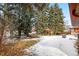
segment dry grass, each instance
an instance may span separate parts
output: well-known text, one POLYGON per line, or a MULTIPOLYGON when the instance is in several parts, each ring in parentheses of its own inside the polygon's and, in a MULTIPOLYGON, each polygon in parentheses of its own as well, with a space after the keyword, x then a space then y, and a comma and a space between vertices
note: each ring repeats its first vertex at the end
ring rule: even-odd
POLYGON ((21 56, 25 54, 23 53, 26 52, 26 55, 30 55, 29 54, 27 51, 24 51, 24 49, 29 47, 33 45, 39 41, 37 40, 29 40, 25 41, 18 41, 14 44, 10 44, 12 43, 6 45, 2 44, 1 43, 0 50, 0 55, 3 56, 21 56))

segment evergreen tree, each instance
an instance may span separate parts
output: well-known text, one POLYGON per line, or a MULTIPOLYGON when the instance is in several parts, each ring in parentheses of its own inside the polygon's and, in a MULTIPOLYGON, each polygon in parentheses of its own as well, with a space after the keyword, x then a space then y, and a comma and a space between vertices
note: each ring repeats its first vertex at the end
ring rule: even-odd
POLYGON ((15 36, 13 35, 17 36, 17 34, 19 39, 21 37, 21 33, 23 33, 27 36, 29 36, 29 32, 30 33, 33 26, 37 27, 36 28, 37 33, 39 34, 43 34, 44 29, 48 28, 52 30, 54 33, 55 34, 63 32, 64 28, 63 18, 64 20, 64 18, 61 8, 59 8, 58 4, 54 4, 54 6, 50 7, 49 8, 49 4, 39 3, 38 5, 37 3, 31 4, 27 4, 23 3, 25 4, 18 3, 20 4, 16 3, 4 3, 6 4, 2 3, 4 4, 0 4, 0 11, 2 11, 1 15, 4 15, 0 17, 2 20, 1 19, 1 24, 4 25, 0 28, 2 28, 2 30, 0 34, 1 36, 0 35, 0 40, 1 40, 3 35, 5 26, 9 26, 11 37, 15 36))
POLYGON ((5 27, 9 25, 10 20, 9 20, 11 15, 10 15, 9 11, 11 10, 8 9, 8 5, 6 4, 0 4, 0 11, 2 12, 1 15, 0 19, 1 17, 0 23, 1 21, 0 27, 1 25, 0 30, 1 28, 0 33, 0 44, 2 41, 5 29, 5 27))
POLYGON ((49 15, 49 22, 48 20, 49 24, 48 28, 49 26, 50 30, 51 28, 54 33, 55 34, 62 33, 64 30, 64 20, 63 22, 64 17, 62 11, 61 7, 60 9, 58 5, 59 4, 54 4, 54 6, 50 8, 49 15))
POLYGON ((48 6, 49 6, 49 4, 42 4, 42 3, 41 4, 36 4, 36 6, 35 6, 37 10, 36 10, 36 15, 38 15, 35 17, 36 18, 36 24, 35 25, 36 26, 36 30, 38 34, 43 34, 43 31, 44 31, 45 27, 47 27, 46 23, 47 23, 48 16, 47 13, 48 13, 48 6), (36 6, 37 6, 37 7, 36 6))

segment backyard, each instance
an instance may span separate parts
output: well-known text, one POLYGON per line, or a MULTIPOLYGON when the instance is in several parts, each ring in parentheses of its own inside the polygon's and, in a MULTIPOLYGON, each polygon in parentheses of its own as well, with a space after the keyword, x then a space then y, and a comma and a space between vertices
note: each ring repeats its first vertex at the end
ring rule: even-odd
MULTIPOLYGON (((69 5, 65 3, 0 3, 0 56, 77 56, 79 52, 79 41, 77 40, 78 38, 77 34, 79 33, 73 33, 75 32, 71 30, 76 28, 71 28, 72 25, 71 25, 70 12, 69 5)), ((75 31, 78 32, 78 31, 79 30, 75 31)))

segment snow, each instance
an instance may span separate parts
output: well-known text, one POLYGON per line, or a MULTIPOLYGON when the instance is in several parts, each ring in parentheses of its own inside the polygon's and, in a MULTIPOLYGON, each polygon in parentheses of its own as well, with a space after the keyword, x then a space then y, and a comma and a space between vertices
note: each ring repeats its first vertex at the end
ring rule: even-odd
POLYGON ((68 56, 66 54, 57 48, 52 47, 48 47, 40 45, 34 45, 36 46, 32 46, 30 49, 32 53, 33 57, 34 55, 37 56, 68 56))
POLYGON ((74 45, 77 38, 75 36, 71 35, 67 35, 67 37, 66 38, 62 38, 62 36, 56 36, 58 35, 54 36, 41 36, 40 38, 40 42, 33 46, 32 46, 30 50, 32 51, 32 53, 36 54, 34 55, 38 55, 43 56, 41 55, 45 56, 49 55, 47 56, 62 56, 60 55, 66 56, 64 55, 73 56, 77 56, 77 51, 75 47, 74 46, 76 45, 74 45))

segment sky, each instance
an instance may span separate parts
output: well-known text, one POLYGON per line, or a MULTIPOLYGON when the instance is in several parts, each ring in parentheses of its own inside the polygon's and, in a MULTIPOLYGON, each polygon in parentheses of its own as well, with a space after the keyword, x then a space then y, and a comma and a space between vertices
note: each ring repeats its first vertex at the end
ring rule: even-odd
MULTIPOLYGON (((71 25, 71 21, 70 16, 69 7, 68 3, 60 3, 58 4, 59 6, 62 10, 63 14, 65 18, 64 19, 65 25, 71 25)), ((52 5, 53 5, 53 3, 49 4, 52 5)))

